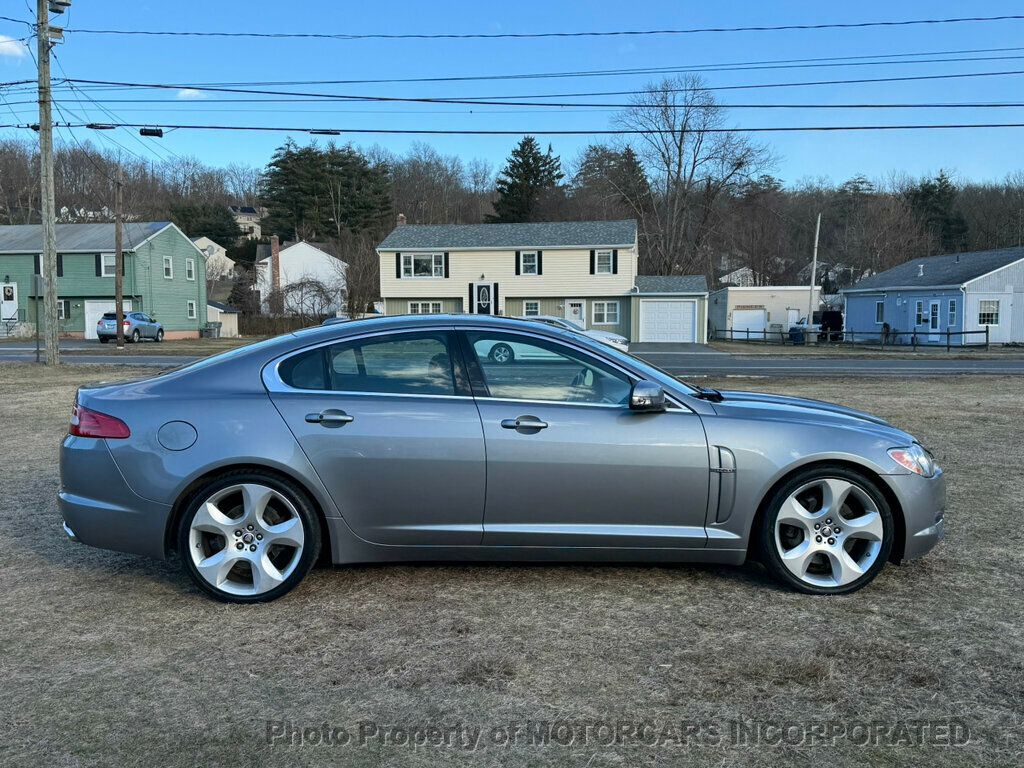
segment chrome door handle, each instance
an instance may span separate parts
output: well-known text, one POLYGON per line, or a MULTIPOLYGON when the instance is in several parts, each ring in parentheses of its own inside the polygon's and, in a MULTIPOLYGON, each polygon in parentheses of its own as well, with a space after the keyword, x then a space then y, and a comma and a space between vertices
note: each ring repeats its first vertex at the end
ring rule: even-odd
POLYGON ((328 409, 318 413, 307 413, 304 420, 308 423, 319 424, 324 427, 333 428, 344 426, 346 424, 354 421, 354 417, 347 414, 344 411, 336 409, 328 409))
POLYGON ((523 416, 513 419, 505 419, 500 422, 501 427, 507 429, 513 429, 522 432, 531 432, 547 428, 548 423, 531 416, 523 416))

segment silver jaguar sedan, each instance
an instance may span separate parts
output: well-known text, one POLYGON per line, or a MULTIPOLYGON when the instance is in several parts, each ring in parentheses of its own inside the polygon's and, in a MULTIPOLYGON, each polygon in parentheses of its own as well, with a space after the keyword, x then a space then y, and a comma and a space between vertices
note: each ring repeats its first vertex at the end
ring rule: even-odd
POLYGON ((945 477, 929 453, 910 435, 871 415, 812 400, 698 388, 583 334, 516 320, 472 315, 428 315, 370 319, 309 329, 246 346, 146 380, 79 390, 61 456, 60 507, 67 536, 90 545, 161 558, 176 556, 201 590, 227 602, 274 600, 295 587, 317 562, 497 560, 695 562, 738 564, 755 557, 783 584, 810 594, 848 593, 869 583, 886 564, 922 556, 943 536, 945 477), (488 353, 499 343, 537 351, 509 363, 496 363, 488 353))

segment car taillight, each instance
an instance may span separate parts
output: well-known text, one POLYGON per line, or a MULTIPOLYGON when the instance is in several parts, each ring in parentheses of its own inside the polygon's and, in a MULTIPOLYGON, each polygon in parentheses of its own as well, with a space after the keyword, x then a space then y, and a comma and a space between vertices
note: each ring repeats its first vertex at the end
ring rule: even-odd
POLYGON ((88 409, 75 403, 69 428, 69 434, 74 436, 94 438, 123 439, 130 437, 130 429, 124 422, 115 417, 88 409))
POLYGON ((125 328, 129 328, 130 326, 130 322, 126 320, 124 321, 123 322, 123 327, 125 328))

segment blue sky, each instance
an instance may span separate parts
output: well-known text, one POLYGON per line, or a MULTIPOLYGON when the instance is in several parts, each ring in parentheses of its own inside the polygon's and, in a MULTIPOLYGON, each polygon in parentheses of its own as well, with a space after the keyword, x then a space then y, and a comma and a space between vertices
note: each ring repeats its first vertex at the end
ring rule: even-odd
MULTIPOLYGON (((1024 46, 1024 21, 845 30, 758 32, 622 38, 431 41, 338 41, 109 37, 70 33, 56 55, 70 77, 173 83, 444 76, 691 65, 1024 46)), ((313 2, 177 0, 172 3, 74 0, 67 27, 270 32, 441 33, 608 30, 842 22, 1024 13, 1021 2, 774 2, 532 2, 313 2)), ((1024 128, 950 131, 759 135, 779 157, 776 172, 788 185, 819 176, 839 182, 859 172, 878 179, 892 172, 916 176, 947 168, 964 179, 995 180, 1023 166, 1020 149, 1024 128)), ((116 116, 129 122, 365 127, 596 130, 610 127, 613 111, 452 107, 366 104, 223 104, 208 98, 177 98, 176 94, 94 92, 93 98, 175 98, 170 104, 107 104, 116 116)), ((950 80, 733 91, 720 94, 725 103, 844 102, 1024 101, 1024 75, 950 80)), ((1024 122, 1024 108, 936 110, 729 110, 730 123, 737 126, 973 122, 1024 122)), ((491 82, 301 86, 310 90, 389 96, 486 96, 636 89, 650 81, 650 76, 628 76, 491 82)), ((1024 69, 1024 49, 975 56, 1022 56, 1002 60, 708 73, 705 80, 713 86, 1024 69)), ((109 136, 146 159, 190 154, 210 164, 245 163, 263 166, 284 134, 221 134, 192 131, 172 132, 154 147, 120 131, 109 136)), ((516 137, 394 137, 352 139, 358 146, 376 143, 400 153, 419 139, 465 159, 481 157, 500 167, 516 137)), ((33 60, 0 37, 0 81, 34 77, 33 60)), ((573 158, 593 137, 551 137, 554 148, 565 160, 573 158)), ((66 94, 64 107, 97 121, 114 119, 66 94)), ((0 14, 30 19, 25 0, 4 0, 0 14)), ((0 20, 0 35, 22 37, 25 28, 0 20)), ((11 106, 23 123, 36 119, 31 104, 11 106)), ((11 121, 11 111, 0 102, 0 123, 11 121)), ((32 95, 7 93, 8 101, 23 101, 32 95)), ((85 129, 76 132, 81 141, 97 135, 85 129)), ((593 97, 598 101, 620 101, 622 97, 593 97)))

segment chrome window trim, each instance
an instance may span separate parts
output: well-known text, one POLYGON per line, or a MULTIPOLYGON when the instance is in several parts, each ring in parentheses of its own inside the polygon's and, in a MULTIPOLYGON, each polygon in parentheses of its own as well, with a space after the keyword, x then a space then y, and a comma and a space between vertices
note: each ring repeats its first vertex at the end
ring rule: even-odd
MULTIPOLYGON (((526 333, 518 329, 496 328, 483 325, 468 324, 464 325, 431 325, 406 328, 393 328, 376 330, 322 341, 289 351, 270 361, 263 367, 261 377, 265 388, 270 392, 286 394, 306 394, 356 396, 481 400, 497 400, 552 405, 574 405, 622 408, 628 410, 628 406, 581 403, 567 403, 560 401, 542 401, 456 395, 437 395, 394 393, 374 393, 331 390, 308 390, 291 387, 285 384, 279 374, 279 366, 290 357, 323 347, 381 336, 437 332, 484 331, 541 339, 566 346, 582 354, 593 357, 626 375, 633 384, 644 378, 615 362, 603 357, 586 348, 559 338, 526 333)), ((681 412, 697 413, 672 393, 666 391, 666 401, 678 407, 681 412)))

